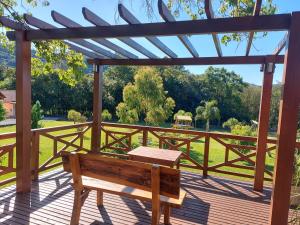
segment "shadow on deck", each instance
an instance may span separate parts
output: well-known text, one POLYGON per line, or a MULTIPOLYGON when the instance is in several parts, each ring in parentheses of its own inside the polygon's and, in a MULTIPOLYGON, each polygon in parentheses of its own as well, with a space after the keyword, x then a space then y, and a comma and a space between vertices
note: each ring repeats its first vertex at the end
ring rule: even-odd
MULTIPOLYGON (((267 188, 263 193, 253 192, 251 183, 235 181, 231 180, 213 177, 203 179, 201 175, 183 172, 182 175, 182 188, 187 191, 187 197, 182 208, 172 210, 171 220, 172 224, 237 224, 241 225, 246 224, 267 224, 269 213, 269 207, 271 190, 267 188)), ((15 186, 13 186, 0 190, 0 224, 69 224, 73 203, 73 190, 70 184, 71 176, 61 170, 57 170, 41 176, 38 182, 34 182, 32 186, 32 192, 24 195, 15 193, 15 186)), ((99 209, 96 205, 96 193, 92 192, 86 201, 82 210, 80 221, 81 224, 150 224, 151 214, 151 204, 135 200, 108 194, 104 194, 104 207, 99 209)), ((163 215, 160 221, 163 222, 163 215)))

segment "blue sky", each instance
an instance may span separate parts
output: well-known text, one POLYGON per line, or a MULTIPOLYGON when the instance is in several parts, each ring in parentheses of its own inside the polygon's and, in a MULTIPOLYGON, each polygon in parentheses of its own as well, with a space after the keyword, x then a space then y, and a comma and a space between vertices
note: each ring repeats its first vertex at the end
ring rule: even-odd
MULTIPOLYGON (((81 8, 84 6, 91 10, 111 24, 126 24, 122 19, 118 17, 117 8, 118 0, 49 0, 51 6, 32 8, 26 4, 25 7, 20 6, 20 10, 25 11, 27 8, 36 17, 58 26, 51 18, 51 10, 55 10, 83 25, 92 25, 84 19, 81 12, 81 8)), ((272 32, 265 38, 256 40, 254 43, 255 48, 252 47, 250 54, 254 55, 267 54, 271 54, 284 35, 284 32, 272 32)), ((224 65, 228 70, 232 70, 241 75, 246 82, 252 83, 260 85, 262 80, 262 75, 259 69, 259 65, 234 65, 236 66, 224 65)), ((141 22, 153 22, 162 21, 156 9, 152 18, 149 19, 144 8, 142 6, 143 0, 124 0, 123 3, 141 22)), ((210 35, 197 35, 190 38, 193 44, 200 56, 217 56, 216 51, 210 35)), ((172 49, 177 54, 182 57, 189 57, 190 55, 179 40, 175 37, 160 37, 160 39, 172 49)), ((273 0, 278 8, 278 13, 289 13, 293 11, 300 11, 300 4, 299 0, 273 0)), ((245 55, 246 43, 245 43, 240 43, 238 47, 236 42, 227 46, 222 45, 223 56, 245 55)), ((166 56, 163 53, 143 38, 136 38, 134 39, 160 57, 166 56)), ((196 74, 202 74, 208 66, 186 66, 187 69, 196 74)), ((274 79, 274 83, 281 81, 283 66, 281 65, 277 65, 274 79)), ((140 56, 142 56, 118 40, 110 40, 113 42, 131 51, 140 56)), ((188 19, 187 15, 182 14, 177 20, 184 20, 188 19)))

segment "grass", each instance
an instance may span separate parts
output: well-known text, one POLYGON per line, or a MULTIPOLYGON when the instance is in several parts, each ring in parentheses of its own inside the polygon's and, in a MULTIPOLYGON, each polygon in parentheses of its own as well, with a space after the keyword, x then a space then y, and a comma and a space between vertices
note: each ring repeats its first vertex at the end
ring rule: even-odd
MULTIPOLYGON (((225 147, 219 143, 213 140, 210 141, 209 161, 209 165, 213 165, 224 162, 225 152, 225 147)), ((40 166, 53 156, 53 140, 45 137, 40 137, 40 158, 39 162, 40 166)), ((193 159, 202 164, 203 160, 204 150, 204 139, 201 139, 191 143, 191 150, 190 154, 193 159)), ((74 123, 67 121, 52 121, 46 120, 42 122, 44 127, 52 127, 57 126, 70 125, 74 123)), ((236 168, 230 168, 226 167, 220 169, 228 171, 242 173, 253 175, 253 172, 248 170, 236 168)), ((274 160, 275 154, 270 154, 272 155, 267 155, 266 162, 266 167, 272 171, 274 164, 274 160)), ((84 140, 83 144, 85 148, 90 149, 91 134, 90 130, 85 133, 84 140)), ((132 146, 136 147, 140 145, 141 134, 135 134, 132 138, 132 146)), ((5 127, 0 127, 0 133, 15 132, 15 126, 9 126, 5 127)), ((149 138, 151 141, 151 146, 158 146, 158 139, 151 134, 149 134, 149 138)), ((75 129, 55 132, 50 133, 54 135, 59 135, 69 133, 76 131, 75 129)), ((13 139, 9 139, 0 141, 0 146, 12 143, 16 141, 13 139)), ((2 180, 15 176, 14 172, 9 174, 3 175, 0 178, 2 180)), ((7 158, 3 157, 0 160, 0 164, 6 165, 7 162, 7 158)), ((234 153, 229 153, 229 159, 233 159, 237 157, 234 153)), ((209 172, 210 175, 216 175, 221 176, 230 177, 232 176, 217 174, 209 172)), ((236 179, 245 180, 249 180, 249 178, 234 177, 236 179)), ((245 165, 249 166, 248 162, 240 162, 239 165, 245 165)), ((198 170, 192 169, 186 169, 192 171, 199 173, 203 173, 198 170)), ((58 144, 58 149, 62 148, 64 145, 61 143, 58 144)), ((117 131, 128 131, 128 129, 119 129, 118 127, 117 131)), ((187 164, 192 164, 188 161, 183 159, 183 162, 187 164)), ((102 142, 104 145, 104 134, 102 134, 102 142)), ((63 138, 68 141, 74 137, 63 138)), ((57 162, 61 159, 57 158, 52 162, 57 162)), ((79 144, 79 140, 73 143, 75 144, 79 144)), ((67 149, 72 151, 72 146, 67 149)), ((184 145, 181 151, 185 151, 184 145)), ((255 158, 253 157, 250 159, 255 160, 255 158)), ((183 137, 185 135, 180 135, 183 137)))

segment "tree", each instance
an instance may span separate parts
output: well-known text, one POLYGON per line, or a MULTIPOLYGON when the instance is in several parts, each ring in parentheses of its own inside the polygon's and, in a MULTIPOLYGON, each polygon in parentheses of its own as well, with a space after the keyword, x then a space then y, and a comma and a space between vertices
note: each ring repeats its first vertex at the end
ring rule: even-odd
POLYGON ((74 123, 75 125, 75 123, 80 121, 81 119, 81 113, 76 111, 76 110, 71 109, 71 110, 68 111, 68 120, 75 122, 74 123))
POLYGON ((204 102, 204 106, 198 106, 196 109, 196 115, 195 120, 202 120, 206 121, 206 131, 209 131, 210 125, 210 121, 213 120, 220 120, 220 111, 218 107, 217 106, 217 101, 213 100, 212 101, 206 102, 204 102))
POLYGON ((6 112, 2 102, 0 100, 0 121, 1 121, 5 120, 6 112))
POLYGON ((124 87, 123 94, 123 102, 118 105, 116 109, 118 118, 122 122, 135 122, 142 118, 147 124, 158 125, 162 123, 168 119, 172 114, 175 104, 174 100, 171 98, 166 96, 166 93, 163 86, 163 82, 156 69, 151 67, 143 67, 138 69, 134 77, 134 82, 128 84, 124 87))
POLYGON ((41 128, 42 126, 43 125, 39 122, 43 119, 43 111, 41 105, 39 101, 35 101, 37 102, 32 106, 31 115, 31 127, 32 129, 41 128))
POLYGON ((102 120, 104 121, 108 121, 112 120, 112 114, 106 109, 105 108, 102 112, 101 117, 102 115, 102 120))
POLYGON ((222 116, 222 120, 226 120, 232 117, 234 117, 240 120, 245 120, 244 113, 241 109, 243 108, 242 103, 241 96, 244 89, 248 84, 244 83, 241 76, 232 71, 228 71, 224 68, 219 68, 209 67, 205 72, 201 78, 204 86, 202 90, 205 95, 204 100, 208 101, 212 99, 217 100, 219 108, 222 116))

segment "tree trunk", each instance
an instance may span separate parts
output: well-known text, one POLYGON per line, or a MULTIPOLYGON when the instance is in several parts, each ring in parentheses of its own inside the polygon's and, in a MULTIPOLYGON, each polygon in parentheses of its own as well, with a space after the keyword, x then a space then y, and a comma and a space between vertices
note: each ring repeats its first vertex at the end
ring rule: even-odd
POLYGON ((211 120, 207 119, 206 124, 206 131, 208 132, 210 128, 210 121, 211 120))

